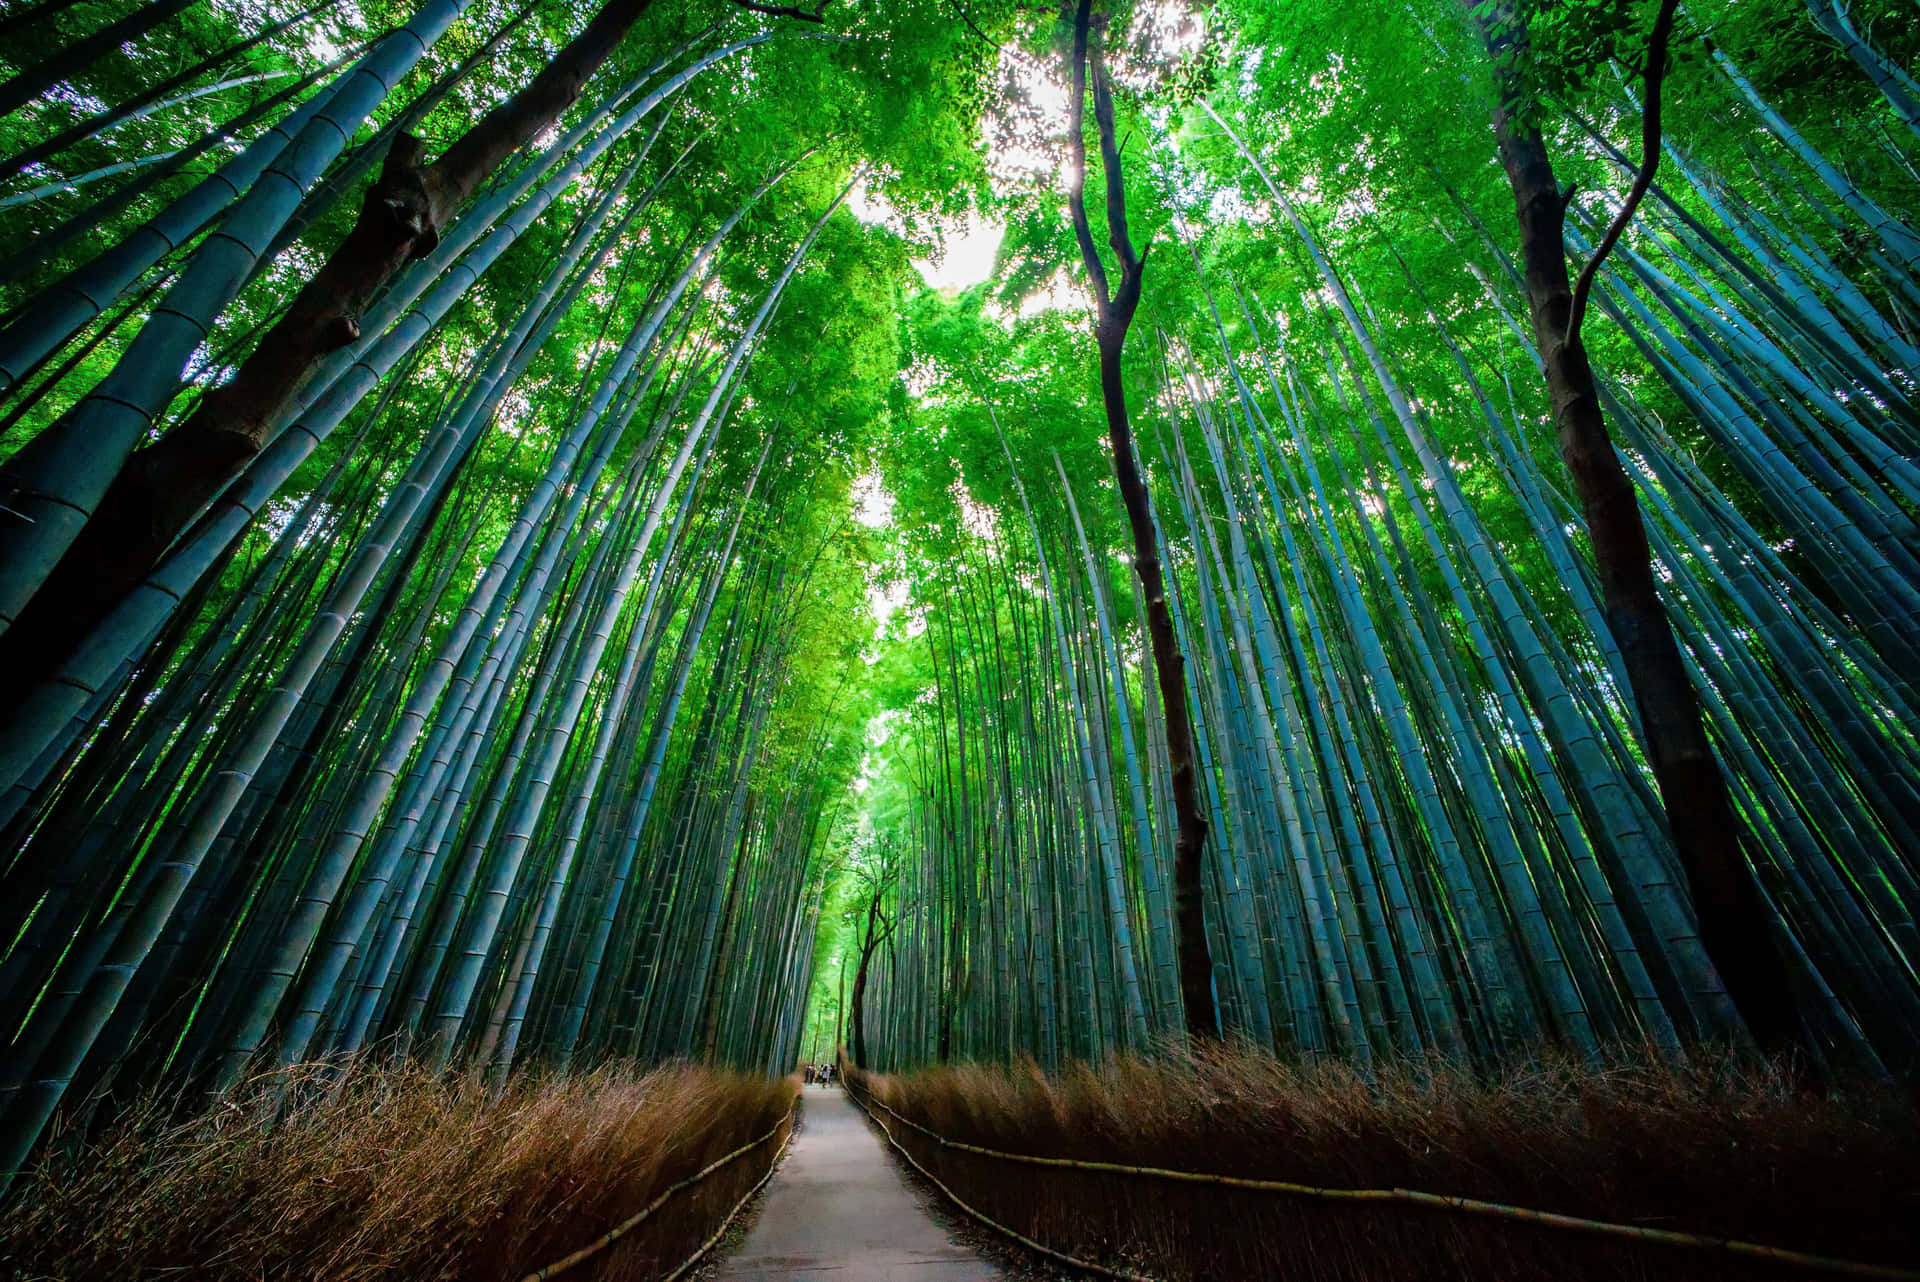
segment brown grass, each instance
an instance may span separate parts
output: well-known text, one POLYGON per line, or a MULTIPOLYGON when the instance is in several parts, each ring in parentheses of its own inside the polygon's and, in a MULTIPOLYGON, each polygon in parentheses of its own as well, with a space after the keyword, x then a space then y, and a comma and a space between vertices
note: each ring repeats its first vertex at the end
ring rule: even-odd
MULTIPOLYGON (((1351 1188, 1408 1188, 1614 1222, 1738 1238, 1805 1252, 1920 1269, 1920 1114, 1907 1096, 1868 1088, 1815 1097, 1796 1090, 1785 1073, 1727 1056, 1697 1055, 1689 1064, 1641 1063, 1601 1072, 1572 1062, 1535 1063, 1486 1078, 1424 1064, 1390 1068, 1369 1081, 1339 1063, 1294 1065, 1239 1052, 1195 1061, 1122 1061, 1045 1076, 1035 1066, 941 1068, 903 1077, 857 1077, 881 1101, 946 1138, 1010 1152, 1351 1188)), ((895 1136, 943 1182, 989 1217, 1067 1254, 1164 1279, 1632 1279, 1808 1277, 1803 1270, 1406 1206, 1346 1204, 1114 1174, 1034 1167, 946 1149, 894 1122, 895 1136)))
MULTIPOLYGON (((80 1151, 49 1155, 0 1205, 0 1268, 8 1277, 120 1280, 180 1276, 211 1279, 465 1279, 506 1282, 563 1257, 642 1208, 665 1187, 774 1127, 789 1109, 797 1084, 680 1066, 645 1072, 620 1065, 568 1076, 519 1075, 498 1095, 480 1081, 362 1064, 345 1071, 306 1068, 266 1077, 207 1114, 181 1123, 154 1102, 136 1109, 80 1151)), ((661 1275, 688 1257, 767 1168, 778 1148, 778 1136, 677 1197, 626 1239, 565 1278, 644 1279, 661 1275)))

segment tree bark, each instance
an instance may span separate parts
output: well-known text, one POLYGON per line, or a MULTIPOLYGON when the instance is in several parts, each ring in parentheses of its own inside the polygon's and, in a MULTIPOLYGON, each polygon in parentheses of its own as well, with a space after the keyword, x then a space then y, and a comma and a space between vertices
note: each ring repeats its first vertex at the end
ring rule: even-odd
MULTIPOLYGON (((1530 320, 1550 398, 1560 449, 1588 525, 1607 625, 1621 653, 1641 723, 1643 738, 1693 900, 1704 948, 1756 1042, 1771 1052, 1803 1048, 1805 1037, 1790 989, 1787 970, 1771 933, 1772 914, 1741 850, 1741 825, 1704 726, 1700 705, 1658 590, 1648 540, 1634 486, 1613 447, 1596 391, 1593 370, 1577 330, 1568 330, 1574 300, 1562 237, 1567 198, 1561 191, 1542 135, 1515 115, 1515 72, 1501 71, 1492 119, 1500 160, 1514 194, 1530 320)), ((1512 67, 1507 56, 1525 36, 1511 13, 1476 16, 1498 68, 1512 67)))
POLYGON ((132 13, 64 47, 61 52, 0 84, 0 116, 13 112, 69 77, 83 70, 101 57, 125 44, 138 39, 156 26, 191 6, 196 0, 156 0, 138 8, 132 13))
POLYGON ((885 932, 877 932, 880 905, 887 886, 882 882, 876 886, 872 897, 851 999, 850 1023, 853 1060, 861 1069, 869 1069, 864 1023, 865 997, 872 958, 878 947, 892 931, 892 924, 888 925, 885 932))
POLYGON ((1073 157, 1067 180, 1070 215, 1096 301, 1095 331, 1103 403, 1117 478, 1132 537, 1135 569, 1141 580, 1150 643, 1165 722, 1175 815, 1174 908, 1178 972, 1188 1037, 1197 1044, 1220 1038, 1202 896, 1202 860, 1208 826, 1201 803, 1182 656, 1174 630, 1148 492, 1134 453, 1122 368, 1125 341, 1141 295, 1145 256, 1136 253, 1130 240, 1110 85, 1099 48, 1093 49, 1091 62, 1096 122, 1104 174, 1106 227, 1121 272, 1117 288, 1111 288, 1094 240, 1085 204, 1086 151, 1083 130, 1089 59, 1091 0, 1080 0, 1075 20, 1070 59, 1069 143, 1073 157))
POLYGON ((238 58, 242 54, 312 16, 332 1, 320 1, 208 56, 200 62, 155 85, 144 92, 97 115, 84 118, 67 128, 30 146, 0 162, 0 180, 9 179, 30 166, 46 160, 78 142, 101 134, 142 109, 149 109, 168 95, 192 83, 202 75, 238 58))
POLYGON ((30 26, 74 7, 81 0, 41 0, 43 1, 0 17, 0 38, 9 38, 30 26))
POLYGON ((360 313, 404 265, 437 246, 439 230, 504 159, 547 129, 576 101, 586 83, 648 7, 651 0, 608 0, 583 31, 517 95, 492 109, 434 163, 424 163, 419 139, 398 134, 350 232, 228 382, 208 393, 184 423, 130 457, 86 526, 0 644, 0 708, 13 708, 156 562, 182 529, 271 439, 274 423, 308 373, 326 354, 357 339, 360 313))

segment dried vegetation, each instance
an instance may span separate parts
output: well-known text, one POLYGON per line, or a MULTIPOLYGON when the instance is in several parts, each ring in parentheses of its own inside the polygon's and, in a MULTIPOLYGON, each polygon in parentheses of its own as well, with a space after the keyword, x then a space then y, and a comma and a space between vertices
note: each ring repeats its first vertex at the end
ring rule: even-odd
MULTIPOLYGON (((1697 1055, 1684 1065, 1638 1062, 1601 1071, 1570 1061, 1537 1062, 1484 1076, 1426 1064, 1401 1064, 1367 1078, 1341 1063, 1291 1065, 1254 1054, 1224 1054, 1195 1061, 1126 1059, 1046 1076, 1035 1067, 951 1067, 902 1076, 855 1076, 880 1101, 945 1138, 1009 1152, 1347 1188, 1405 1188, 1633 1225, 1734 1238, 1823 1255, 1920 1270, 1920 1112, 1911 1096, 1873 1087, 1809 1095, 1778 1070, 1730 1056, 1697 1055)), ((1405 1205, 1339 1202, 1117 1174, 1017 1164, 942 1147, 894 1121, 893 1134, 942 1182, 988 1217, 1065 1253, 1160 1279, 1475 1279, 1657 1279, 1813 1277, 1808 1270, 1405 1205)))
MULTIPOLYGON (((644 1207, 669 1185, 779 1125, 795 1095, 796 1083, 676 1066, 645 1072, 618 1065, 566 1076, 518 1075, 500 1093, 483 1081, 362 1063, 347 1070, 306 1067, 257 1079, 230 1100, 185 1122, 156 1099, 130 1110, 92 1137, 59 1139, 0 1207, 0 1274, 20 1279, 123 1280, 184 1276, 198 1279, 513 1280, 569 1254, 644 1207)), ((779 1146, 779 1136, 687 1190, 609 1250, 562 1276, 568 1279, 647 1279, 661 1276, 690 1255, 767 1169, 779 1146)))

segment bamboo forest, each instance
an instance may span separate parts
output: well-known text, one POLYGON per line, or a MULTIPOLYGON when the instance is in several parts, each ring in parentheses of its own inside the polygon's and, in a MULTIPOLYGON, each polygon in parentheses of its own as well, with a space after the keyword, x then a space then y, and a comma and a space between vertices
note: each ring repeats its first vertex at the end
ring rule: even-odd
POLYGON ((1920 1277, 1920 10, 1891 0, 0 0, 0 1273, 17 1278, 1429 1278, 1920 1277))

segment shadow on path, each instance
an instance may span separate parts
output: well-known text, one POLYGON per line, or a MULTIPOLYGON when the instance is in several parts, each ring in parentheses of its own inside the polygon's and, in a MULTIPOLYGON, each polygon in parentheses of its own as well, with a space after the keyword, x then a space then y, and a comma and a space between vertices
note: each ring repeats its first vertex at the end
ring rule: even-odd
POLYGON ((804 1126, 770 1185, 764 1205, 746 1238, 711 1278, 715 1282, 1002 1282, 1004 1275, 952 1238, 927 1212, 856 1108, 838 1088, 806 1087, 804 1126))

